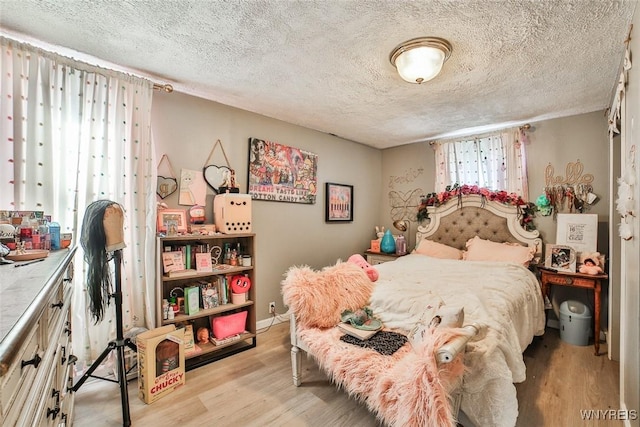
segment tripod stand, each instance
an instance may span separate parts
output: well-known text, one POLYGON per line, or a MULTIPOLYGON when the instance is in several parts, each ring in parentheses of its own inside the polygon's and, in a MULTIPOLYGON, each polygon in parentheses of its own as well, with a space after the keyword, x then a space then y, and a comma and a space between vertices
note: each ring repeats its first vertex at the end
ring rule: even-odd
POLYGON ((127 373, 125 365, 125 346, 137 352, 137 346, 128 338, 124 338, 123 331, 122 302, 121 277, 121 271, 122 249, 114 250, 115 284, 115 292, 109 296, 115 299, 116 319, 116 339, 109 342, 106 348, 76 384, 69 390, 73 392, 77 392, 87 379, 91 377, 113 382, 119 383, 120 389, 122 410, 123 426, 131 426, 128 395, 127 373), (94 372, 109 354, 112 350, 116 350, 118 367, 117 368, 118 377, 117 381, 111 379, 93 375, 94 372))

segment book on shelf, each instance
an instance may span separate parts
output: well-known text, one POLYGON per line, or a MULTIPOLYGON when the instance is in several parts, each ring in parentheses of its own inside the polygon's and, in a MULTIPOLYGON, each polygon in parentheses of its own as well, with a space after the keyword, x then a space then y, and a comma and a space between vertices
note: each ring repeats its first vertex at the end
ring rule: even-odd
POLYGON ((211 257, 209 253, 195 253, 196 270, 200 273, 213 272, 211 257))
POLYGON ((242 335, 240 334, 237 334, 230 336, 223 339, 218 339, 214 337, 210 337, 210 341, 215 345, 222 345, 241 340, 242 335))
POLYGON ((341 331, 349 335, 362 340, 366 340, 370 338, 380 330, 364 330, 356 328, 349 323, 342 322, 337 325, 341 331))
POLYGON ((199 312, 200 292, 200 288, 197 286, 191 286, 184 289, 185 304, 184 308, 185 314, 189 315, 193 315, 199 312))
POLYGON ((185 355, 196 353, 194 337, 193 329, 193 325, 189 324, 185 326, 184 337, 184 345, 185 355))
POLYGON ((217 286, 210 282, 201 282, 200 286, 202 298, 202 305, 204 309, 210 309, 219 306, 219 295, 217 286))
POLYGON ((187 269, 191 269, 191 262, 192 258, 191 253, 191 245, 186 245, 184 246, 185 250, 185 268, 187 269))
POLYGON ((198 274, 196 270, 192 269, 188 270, 184 269, 183 270, 171 271, 166 274, 167 277, 174 278, 181 277, 194 276, 198 274))
POLYGON ((223 305, 229 303, 230 298, 229 297, 228 280, 227 276, 218 276, 217 279, 219 299, 220 304, 223 305))
POLYGON ((166 273, 177 271, 185 270, 183 255, 181 251, 171 251, 169 252, 162 252, 162 256, 163 270, 166 273))

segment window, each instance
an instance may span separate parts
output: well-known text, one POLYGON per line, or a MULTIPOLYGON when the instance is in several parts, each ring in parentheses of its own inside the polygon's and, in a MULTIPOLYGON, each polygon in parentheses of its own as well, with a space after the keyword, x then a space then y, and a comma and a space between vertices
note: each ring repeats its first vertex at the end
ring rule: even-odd
POLYGON ((435 142, 435 148, 436 192, 444 191, 448 185, 459 184, 475 185, 493 190, 504 190, 510 193, 515 193, 527 200, 528 194, 525 146, 527 141, 524 130, 518 129, 485 136, 452 141, 435 142))

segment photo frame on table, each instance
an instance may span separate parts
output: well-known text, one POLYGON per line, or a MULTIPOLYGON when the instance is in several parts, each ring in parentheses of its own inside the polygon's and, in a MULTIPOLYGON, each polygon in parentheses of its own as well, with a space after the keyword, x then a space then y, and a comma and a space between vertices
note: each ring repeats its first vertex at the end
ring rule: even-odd
POLYGON ((353 186, 351 185, 332 183, 327 182, 325 185, 325 222, 351 222, 354 218, 354 199, 353 186))
POLYGON ((166 209, 157 211, 157 232, 167 232, 172 231, 171 228, 175 226, 175 232, 187 232, 187 226, 186 211, 178 209, 166 209))
POLYGON ((567 272, 576 273, 576 250, 570 246, 553 244, 547 244, 545 254, 545 267, 562 272, 567 272))
POLYGON ((569 246, 579 252, 593 252, 597 251, 598 214, 563 214, 559 213, 557 216, 556 244, 569 246))

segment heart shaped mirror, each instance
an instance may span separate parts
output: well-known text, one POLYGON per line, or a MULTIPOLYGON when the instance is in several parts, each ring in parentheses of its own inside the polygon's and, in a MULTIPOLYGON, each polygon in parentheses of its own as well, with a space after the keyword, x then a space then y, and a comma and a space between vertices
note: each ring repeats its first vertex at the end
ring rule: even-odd
POLYGON ((163 199, 173 193, 177 190, 177 182, 176 178, 166 177, 158 175, 157 180, 157 188, 156 193, 163 199))
POLYGON ((219 187, 226 185, 230 182, 231 170, 230 168, 226 166, 208 165, 203 168, 203 172, 204 178, 206 182, 213 190, 217 195, 219 187))

